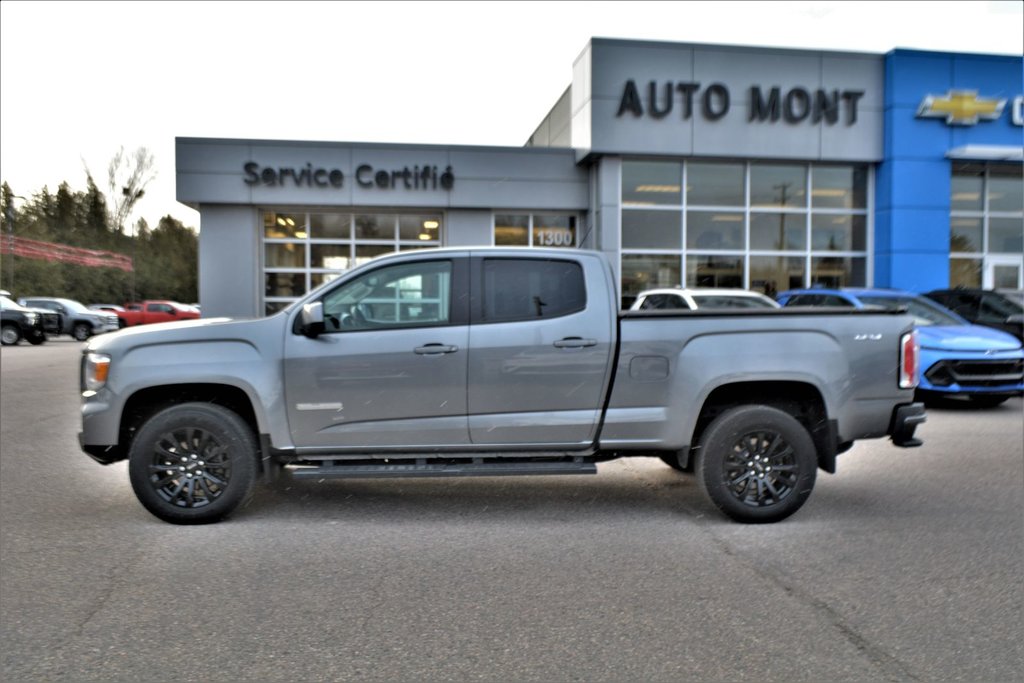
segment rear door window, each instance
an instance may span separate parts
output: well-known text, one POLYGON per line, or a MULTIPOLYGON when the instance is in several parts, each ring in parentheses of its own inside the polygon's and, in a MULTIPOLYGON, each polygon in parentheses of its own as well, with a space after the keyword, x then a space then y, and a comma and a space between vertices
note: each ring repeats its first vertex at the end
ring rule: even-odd
POLYGON ((577 262, 552 259, 500 259, 483 259, 482 271, 480 316, 483 322, 504 322, 555 318, 584 310, 586 306, 586 294, 582 267, 577 262))

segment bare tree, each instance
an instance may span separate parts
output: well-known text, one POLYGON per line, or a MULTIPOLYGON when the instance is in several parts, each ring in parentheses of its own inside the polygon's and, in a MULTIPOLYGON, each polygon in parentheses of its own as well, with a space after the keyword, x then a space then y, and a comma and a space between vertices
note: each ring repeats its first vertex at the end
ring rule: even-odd
POLYGON ((153 169, 155 161, 153 154, 145 147, 138 147, 132 157, 127 157, 123 145, 108 164, 108 176, 109 198, 112 205, 112 219, 117 231, 121 233, 137 202, 143 197, 146 186, 155 178, 156 173, 153 169))

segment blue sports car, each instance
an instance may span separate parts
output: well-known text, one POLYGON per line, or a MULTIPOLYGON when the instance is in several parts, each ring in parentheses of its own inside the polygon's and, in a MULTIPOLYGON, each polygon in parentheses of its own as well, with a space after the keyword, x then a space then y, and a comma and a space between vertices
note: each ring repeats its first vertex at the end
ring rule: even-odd
POLYGON ((918 390, 924 400, 947 397, 968 397, 975 405, 996 406, 1013 396, 1024 394, 1024 350, 1019 340, 1007 333, 987 327, 973 325, 961 317, 927 298, 910 292, 884 289, 829 289, 813 288, 791 290, 780 293, 776 299, 784 306, 830 306, 891 309, 904 308, 914 317, 920 345, 920 382, 918 390))

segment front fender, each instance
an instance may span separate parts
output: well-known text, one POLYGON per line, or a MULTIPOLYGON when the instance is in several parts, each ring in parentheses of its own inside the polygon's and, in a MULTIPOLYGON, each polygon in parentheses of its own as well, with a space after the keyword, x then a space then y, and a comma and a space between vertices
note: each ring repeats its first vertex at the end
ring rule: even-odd
POLYGON ((125 406, 138 392, 177 385, 219 385, 232 387, 244 392, 252 406, 259 432, 270 434, 274 444, 288 445, 289 439, 286 425, 270 416, 284 414, 283 384, 280 380, 280 361, 267 359, 253 343, 245 340, 190 340, 164 342, 135 346, 114 357, 106 387, 91 396, 85 396, 82 407, 83 444, 117 444, 125 406))

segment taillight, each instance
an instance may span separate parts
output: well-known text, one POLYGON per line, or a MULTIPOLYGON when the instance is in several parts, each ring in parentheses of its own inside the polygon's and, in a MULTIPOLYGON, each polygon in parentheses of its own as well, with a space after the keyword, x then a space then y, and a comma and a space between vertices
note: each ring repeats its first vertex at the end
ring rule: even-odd
POLYGON ((915 389, 918 385, 919 361, 919 344, 916 330, 902 335, 900 343, 900 362, 899 387, 903 389, 915 389))

